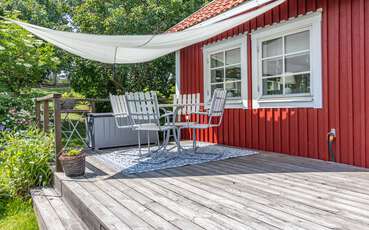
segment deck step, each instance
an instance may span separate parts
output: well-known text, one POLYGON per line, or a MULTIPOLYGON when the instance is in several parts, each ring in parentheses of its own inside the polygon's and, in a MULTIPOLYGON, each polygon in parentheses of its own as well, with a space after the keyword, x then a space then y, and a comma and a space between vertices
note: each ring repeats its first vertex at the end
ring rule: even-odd
POLYGON ((86 230, 88 229, 83 222, 75 213, 56 191, 52 188, 38 188, 31 191, 33 203, 34 208, 36 213, 39 224, 40 229, 45 230, 86 230))
MULTIPOLYGON (((89 229, 94 230, 116 230, 133 229, 122 220, 125 216, 124 213, 117 213, 115 210, 122 207, 111 206, 113 201, 112 201, 105 197, 101 197, 102 192, 94 188, 88 188, 89 184, 86 177, 74 178, 72 179, 65 176, 64 173, 60 173, 54 172, 54 187, 62 194, 63 198, 78 216, 79 216, 89 229)), ((86 174, 91 174, 90 170, 86 167, 86 174)))

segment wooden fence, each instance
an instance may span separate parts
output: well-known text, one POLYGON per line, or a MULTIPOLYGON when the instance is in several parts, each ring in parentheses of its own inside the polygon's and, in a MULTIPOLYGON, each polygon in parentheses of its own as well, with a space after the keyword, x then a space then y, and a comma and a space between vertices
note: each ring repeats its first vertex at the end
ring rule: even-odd
POLYGON ((59 160, 59 156, 63 150, 62 135, 62 113, 70 113, 95 112, 96 102, 106 102, 110 100, 106 99, 98 99, 70 98, 62 98, 62 94, 51 94, 46 96, 35 99, 35 107, 36 121, 37 127, 45 132, 50 132, 50 121, 54 121, 52 122, 54 129, 55 153, 56 171, 61 173, 62 169, 61 164, 59 160), (77 102, 86 102, 90 105, 88 110, 80 110, 72 108, 65 108, 61 107, 66 100, 77 102), (52 119, 50 119, 50 115, 53 115, 52 119))

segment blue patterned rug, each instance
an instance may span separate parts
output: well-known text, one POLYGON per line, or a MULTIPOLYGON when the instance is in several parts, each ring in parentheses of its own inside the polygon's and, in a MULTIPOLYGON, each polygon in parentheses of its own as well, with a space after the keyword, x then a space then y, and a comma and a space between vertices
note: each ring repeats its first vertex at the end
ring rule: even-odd
MULTIPOLYGON (((93 156, 102 161, 114 169, 126 175, 129 174, 140 173, 157 170, 204 163, 207 162, 232 158, 257 154, 259 152, 244 149, 229 147, 208 143, 199 142, 197 151, 194 153, 192 148, 192 143, 186 142, 181 145, 187 150, 178 153, 176 149, 172 149, 171 151, 160 151, 150 155, 144 154, 140 157, 138 149, 135 147, 118 150, 112 152, 106 151, 100 151, 93 156)), ((142 148, 143 153, 147 153, 147 148, 142 148)))

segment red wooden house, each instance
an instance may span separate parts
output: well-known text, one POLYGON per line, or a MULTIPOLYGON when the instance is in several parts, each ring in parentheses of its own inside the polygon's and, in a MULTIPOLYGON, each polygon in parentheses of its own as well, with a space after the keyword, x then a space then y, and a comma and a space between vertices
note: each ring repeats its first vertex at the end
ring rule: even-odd
MULTIPOLYGON (((229 98, 223 124, 220 128, 200 131, 199 140, 257 149, 328 160, 327 132, 335 128, 337 136, 334 148, 337 161, 358 166, 369 167, 369 95, 369 0, 289 0, 272 10, 250 21, 206 41, 185 48, 177 52, 177 89, 183 94, 200 92, 202 101, 207 102, 211 96, 212 89, 225 87, 229 93, 229 98)), ((254 0, 214 0, 172 28, 171 31, 177 31, 241 13, 247 4, 251 4, 254 0)))

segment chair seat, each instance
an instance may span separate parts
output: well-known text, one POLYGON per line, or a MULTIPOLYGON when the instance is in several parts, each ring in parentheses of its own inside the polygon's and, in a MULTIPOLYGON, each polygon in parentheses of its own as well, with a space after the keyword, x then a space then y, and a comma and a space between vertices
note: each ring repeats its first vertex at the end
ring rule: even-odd
MULTIPOLYGON (((174 126, 183 128, 190 127, 188 126, 193 125, 197 123, 195 122, 176 122, 175 121, 174 126)), ((166 123, 165 125, 171 126, 173 124, 171 123, 166 123)))
POLYGON ((143 124, 139 124, 133 125, 133 127, 135 130, 139 130, 154 131, 158 131, 160 130, 157 124, 153 123, 145 123, 143 124))
POLYGON ((217 125, 206 124, 202 124, 194 123, 195 124, 191 124, 186 127, 186 128, 195 129, 205 129, 215 127, 217 127, 217 125))
POLYGON ((168 124, 159 127, 157 124, 153 123, 146 123, 142 124, 137 124, 132 127, 136 130, 145 131, 161 131, 165 130, 172 129, 175 127, 173 126, 168 124))

